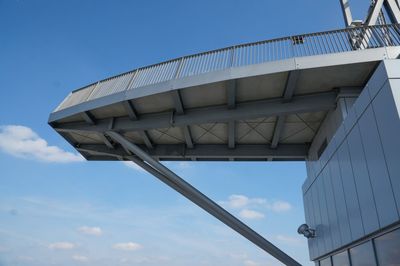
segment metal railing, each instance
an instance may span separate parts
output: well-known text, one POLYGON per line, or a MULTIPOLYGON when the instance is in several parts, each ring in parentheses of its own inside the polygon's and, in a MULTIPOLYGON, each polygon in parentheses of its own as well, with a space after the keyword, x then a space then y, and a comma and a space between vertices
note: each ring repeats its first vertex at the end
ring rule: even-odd
POLYGON ((144 67, 88 85, 71 93, 59 106, 56 111, 87 101, 123 91, 167 81, 224 69, 287 59, 295 57, 299 57, 328 54, 392 46, 400 46, 400 24, 365 26, 293 36, 233 46, 179 58, 153 65, 144 67))

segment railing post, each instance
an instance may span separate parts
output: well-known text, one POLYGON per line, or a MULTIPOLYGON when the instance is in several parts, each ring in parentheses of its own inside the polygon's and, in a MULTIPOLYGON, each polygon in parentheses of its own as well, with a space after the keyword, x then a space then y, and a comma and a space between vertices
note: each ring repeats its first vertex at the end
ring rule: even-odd
POLYGON ((138 70, 135 70, 132 76, 127 85, 127 86, 124 91, 128 90, 133 83, 134 80, 137 74, 138 70))
POLYGON ((236 46, 234 46, 230 48, 230 60, 228 68, 229 67, 233 67, 234 58, 235 54, 235 50, 236 46))
POLYGON ((91 97, 93 93, 97 88, 100 83, 100 82, 101 81, 97 82, 93 89, 91 91, 88 95, 84 101, 81 102, 85 102, 89 100, 90 100, 91 97))
POLYGON ((176 70, 174 74, 173 79, 177 79, 178 78, 180 74, 181 68, 183 64, 185 57, 181 57, 179 60, 179 62, 176 70))
POLYGON ((296 57, 295 49, 294 45, 293 40, 294 39, 292 35, 291 37, 290 35, 289 39, 292 55, 292 57, 296 57))

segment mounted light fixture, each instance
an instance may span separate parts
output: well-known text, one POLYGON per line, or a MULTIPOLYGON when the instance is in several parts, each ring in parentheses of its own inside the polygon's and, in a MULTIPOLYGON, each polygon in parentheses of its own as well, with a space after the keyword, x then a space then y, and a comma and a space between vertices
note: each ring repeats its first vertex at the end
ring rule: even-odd
POLYGON ((311 229, 307 224, 303 224, 299 226, 297 231, 298 233, 303 235, 307 238, 314 238, 315 236, 315 229, 311 229))

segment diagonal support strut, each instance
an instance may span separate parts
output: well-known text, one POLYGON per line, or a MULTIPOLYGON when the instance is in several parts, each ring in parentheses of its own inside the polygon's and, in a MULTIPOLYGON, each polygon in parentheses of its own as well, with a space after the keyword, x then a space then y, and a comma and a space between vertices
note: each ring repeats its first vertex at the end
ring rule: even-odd
POLYGON ((286 265, 299 266, 300 264, 260 235, 242 222, 206 196, 159 162, 152 158, 152 157, 118 133, 113 131, 108 131, 107 134, 126 149, 130 151, 136 155, 139 159, 131 158, 131 160, 172 188, 209 213, 218 219, 265 251, 286 265))
MULTIPOLYGON (((293 97, 295 89, 296 89, 298 79, 300 74, 300 70, 295 70, 297 71, 293 71, 289 72, 283 97, 282 99, 283 103, 286 103, 290 102, 293 97)), ((279 115, 278 117, 277 115, 277 120, 274 131, 271 143, 271 148, 275 149, 278 146, 284 126, 286 118, 286 115, 279 115)))

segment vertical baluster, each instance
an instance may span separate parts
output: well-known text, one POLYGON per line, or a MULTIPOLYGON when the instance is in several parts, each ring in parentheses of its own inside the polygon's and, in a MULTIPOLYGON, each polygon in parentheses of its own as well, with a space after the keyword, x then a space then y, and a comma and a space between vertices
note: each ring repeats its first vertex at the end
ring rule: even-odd
POLYGON ((171 74, 173 70, 176 66, 177 64, 177 60, 169 62, 166 65, 166 67, 162 73, 161 74, 159 78, 159 82, 164 82, 162 81, 170 80, 172 78, 171 74))
POLYGON ((249 63, 249 48, 246 44, 244 47, 245 51, 245 65, 248 65, 249 63))
POLYGON ((148 85, 150 80, 151 80, 152 76, 151 73, 154 67, 147 67, 145 71, 146 75, 145 73, 145 78, 142 84, 142 86, 144 86, 148 85))
POLYGON ((334 33, 333 37, 335 40, 336 46, 337 44, 338 49, 340 49, 340 52, 344 52, 346 50, 343 47, 341 40, 339 37, 340 35, 340 31, 335 31, 335 35, 334 33))
POLYGON ((212 65, 212 69, 213 71, 218 70, 219 56, 219 52, 214 52, 213 55, 212 65))
POLYGON ((218 70, 220 69, 219 66, 221 61, 220 57, 221 57, 220 51, 218 51, 214 53, 214 57, 213 68, 214 70, 218 70))
MULTIPOLYGON (((296 47, 296 46, 293 41, 294 41, 294 37, 289 37, 288 41, 288 45, 292 55, 292 57, 297 57, 298 53, 298 52, 296 51, 301 49, 301 47, 296 47)), ((300 45, 302 44, 297 44, 300 45)))
POLYGON ((176 66, 174 73, 173 71, 172 79, 176 79, 180 77, 180 75, 183 68, 184 70, 184 66, 185 58, 183 57, 176 61, 178 62, 176 66))
POLYGON ((148 69, 146 66, 144 69, 143 67, 141 74, 141 78, 142 78, 140 83, 138 87, 140 87, 144 84, 145 84, 147 79, 148 73, 148 69))
POLYGON ((318 50, 316 42, 314 35, 315 34, 310 34, 311 43, 312 53, 311 55, 315 55, 318 54, 318 50))
POLYGON ((395 45, 400 45, 400 28, 399 24, 393 24, 389 26, 391 30, 391 36, 396 40, 395 45))
POLYGON ((213 68, 211 67, 213 58, 213 53, 211 52, 212 53, 207 53, 207 57, 204 71, 202 72, 204 73, 209 71, 213 68))
POLYGON ((228 66, 231 67, 235 66, 236 62, 235 64, 235 47, 233 47, 229 49, 230 53, 229 52, 229 57, 228 66))
POLYGON ((201 62, 199 58, 201 56, 194 56, 193 55, 192 60, 193 67, 191 72, 190 75, 196 75, 199 71, 200 64, 201 62))
POLYGON ((329 47, 328 44, 325 44, 325 41, 322 35, 318 33, 316 35, 316 39, 318 40, 317 42, 320 48, 320 54, 327 54, 331 51, 329 51, 329 47))
POLYGON ((251 46, 252 54, 252 64, 257 64, 256 54, 257 50, 257 45, 255 44, 251 46))
POLYGON ((265 43, 264 41, 261 45, 260 43, 260 53, 259 55, 260 59, 260 63, 263 62, 265 62, 265 43))
POLYGON ((400 25, 398 24, 393 24, 389 26, 392 28, 394 38, 397 40, 396 45, 400 45, 400 25))
POLYGON ((239 66, 243 66, 245 64, 243 63, 244 53, 243 46, 240 46, 240 59, 239 66))
POLYGON ((347 52, 348 51, 352 51, 354 49, 351 37, 351 30, 347 29, 346 29, 342 31, 341 32, 341 37, 343 41, 343 43, 346 47, 347 52))
POLYGON ((334 43, 333 36, 331 36, 335 33, 334 32, 330 32, 325 34, 325 37, 330 44, 330 46, 332 50, 333 53, 338 53, 339 51, 338 46, 337 48, 335 41, 334 43))
POLYGON ((198 64, 198 69, 195 74, 198 74, 202 73, 203 68, 205 63, 205 56, 206 55, 202 54, 197 57, 198 62, 199 66, 198 64))
POLYGON ((205 55, 204 59, 203 57, 204 62, 202 70, 202 72, 200 73, 204 73, 208 71, 206 70, 210 68, 209 67, 211 57, 211 53, 207 52, 205 55))
POLYGON ((212 53, 208 52, 209 53, 206 53, 205 57, 205 61, 203 67, 202 73, 203 73, 207 72, 210 68, 210 65, 212 57, 212 53))
POLYGON ((192 74, 195 72, 195 68, 197 61, 195 60, 195 56, 190 56, 188 59, 188 71, 186 76, 194 75, 192 74))
POLYGON ((150 81, 152 85, 153 84, 160 82, 160 77, 164 72, 168 64, 169 63, 163 63, 163 64, 155 66, 155 67, 152 74, 155 77, 150 81))

